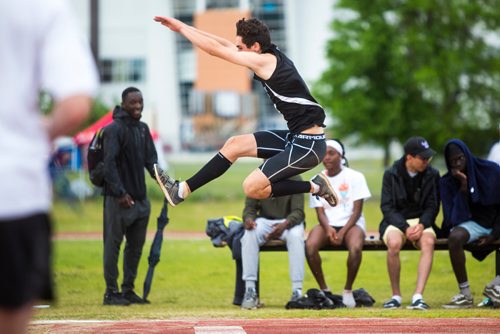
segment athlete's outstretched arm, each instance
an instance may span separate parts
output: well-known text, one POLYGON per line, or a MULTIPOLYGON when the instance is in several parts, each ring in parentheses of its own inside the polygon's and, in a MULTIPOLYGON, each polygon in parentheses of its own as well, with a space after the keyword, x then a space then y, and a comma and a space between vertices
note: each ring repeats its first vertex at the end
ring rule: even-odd
POLYGON ((225 60, 238 65, 244 66, 258 73, 260 68, 264 66, 268 62, 265 57, 253 52, 238 52, 238 50, 234 44, 223 38, 195 28, 184 23, 174 18, 159 16, 155 16, 154 20, 158 22, 172 30, 181 34, 195 46, 201 49, 211 55, 225 60))

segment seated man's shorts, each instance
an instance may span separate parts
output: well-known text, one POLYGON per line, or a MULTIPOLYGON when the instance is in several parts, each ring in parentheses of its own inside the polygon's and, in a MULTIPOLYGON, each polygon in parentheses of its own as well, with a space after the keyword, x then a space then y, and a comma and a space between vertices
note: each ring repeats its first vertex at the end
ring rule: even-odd
POLYGON ((460 224, 457 226, 464 229, 468 232, 470 236, 467 242, 468 243, 472 243, 476 241, 480 238, 484 236, 490 235, 492 231, 492 228, 486 228, 473 221, 468 221, 460 224))
MULTIPOLYGON (((386 229, 383 236, 383 241, 387 246, 387 237, 389 232, 392 231, 397 231, 402 236, 403 240, 403 244, 406 243, 406 237, 405 233, 398 228, 392 225, 389 225, 386 229)), ((413 218, 415 219, 411 219, 407 220, 407 222, 410 226, 410 227, 414 226, 419 223, 419 218, 413 218)), ((423 230, 423 233, 431 233, 436 239, 436 235, 435 232, 432 227, 430 227, 423 230)), ((417 247, 416 242, 412 242, 416 249, 417 247)))

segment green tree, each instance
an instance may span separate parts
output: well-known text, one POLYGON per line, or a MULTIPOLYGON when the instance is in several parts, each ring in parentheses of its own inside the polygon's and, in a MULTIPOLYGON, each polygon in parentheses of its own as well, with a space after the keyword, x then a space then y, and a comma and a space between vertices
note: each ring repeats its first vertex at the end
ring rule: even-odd
POLYGON ((333 37, 327 44, 328 67, 314 87, 315 93, 321 104, 327 108, 334 121, 331 129, 336 137, 345 137, 351 135, 360 143, 372 143, 384 148, 384 165, 389 163, 389 146, 392 141, 402 142, 412 135, 423 135, 438 149, 450 138, 462 138, 477 154, 483 154, 497 138, 497 129, 500 119, 500 16, 498 12, 500 0, 415 0, 411 1, 399 0, 339 0, 334 10, 337 18, 332 23, 333 37))

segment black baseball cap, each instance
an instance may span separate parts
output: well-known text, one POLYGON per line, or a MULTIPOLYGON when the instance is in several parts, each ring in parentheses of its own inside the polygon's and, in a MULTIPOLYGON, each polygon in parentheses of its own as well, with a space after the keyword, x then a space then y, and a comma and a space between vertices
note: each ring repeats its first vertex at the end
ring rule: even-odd
POLYGON ((413 156, 419 156, 423 158, 429 158, 433 156, 436 152, 432 149, 425 138, 419 136, 415 136, 408 139, 404 145, 404 150, 405 154, 409 154, 413 156))

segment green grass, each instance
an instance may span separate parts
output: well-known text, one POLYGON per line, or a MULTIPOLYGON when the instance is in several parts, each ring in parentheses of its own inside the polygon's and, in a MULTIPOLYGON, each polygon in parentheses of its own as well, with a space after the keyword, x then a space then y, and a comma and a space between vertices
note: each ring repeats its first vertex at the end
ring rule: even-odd
MULTIPOLYGON (((161 261, 157 266, 149 299, 153 302, 149 305, 136 305, 129 307, 101 306, 104 289, 102 274, 102 241, 55 241, 55 261, 58 302, 50 308, 38 310, 35 318, 40 319, 139 319, 206 318, 261 318, 286 317, 498 317, 498 311, 478 309, 462 310, 445 310, 440 308, 456 291, 456 285, 446 252, 436 252, 434 267, 425 292, 426 300, 433 309, 429 312, 419 312, 406 310, 386 311, 381 308, 382 302, 391 295, 385 265, 385 252, 366 252, 354 288, 365 288, 377 301, 373 308, 326 310, 285 310, 284 306, 291 294, 288 272, 288 261, 286 252, 261 254, 261 297, 265 307, 254 312, 242 310, 231 304, 234 290, 234 265, 229 249, 214 248, 208 240, 165 240, 162 250, 161 261)), ((334 292, 341 291, 346 273, 346 252, 323 252, 324 269, 327 280, 334 292)), ((471 284, 477 303, 485 281, 494 275, 494 263, 492 257, 481 263, 472 260, 468 263, 471 284)), ((405 306, 411 296, 415 283, 418 252, 403 252, 401 258, 403 264, 401 282, 405 306)), ((136 283, 138 292, 142 293, 142 285, 147 269, 147 256, 142 257, 136 283)), ((312 276, 307 269, 304 284, 305 289, 316 287, 312 276)), ((149 250, 149 241, 144 250, 149 250)))
MULTIPOLYGON (((377 300, 376 307, 350 310, 285 310, 284 306, 290 295, 287 252, 265 253, 261 254, 261 298, 266 307, 253 312, 243 311, 231 304, 234 290, 234 262, 231 258, 230 249, 213 248, 207 236, 206 240, 165 240, 162 249, 161 261, 156 268, 150 299, 153 304, 124 307, 101 306, 105 286, 102 271, 102 240, 55 240, 55 274, 58 302, 50 308, 38 310, 35 317, 39 319, 139 319, 222 318, 320 317, 498 317, 498 310, 477 309, 465 310, 444 310, 439 307, 447 301, 458 291, 447 252, 435 252, 434 265, 424 296, 432 308, 431 312, 419 312, 404 310, 386 311, 381 308, 383 301, 390 297, 390 288, 386 267, 385 252, 366 252, 354 288, 364 288, 377 300)), ((187 201, 169 211, 170 222, 165 233, 168 239, 168 231, 205 231, 206 219, 229 215, 241 215, 243 203, 241 182, 258 163, 238 162, 227 174, 199 190, 187 201)), ((96 198, 71 207, 65 201, 56 201, 53 212, 57 232, 102 232, 102 198, 96 198)), ((364 210, 368 231, 376 231, 381 218, 379 203, 381 180, 383 170, 379 161, 351 161, 351 167, 364 173, 373 197, 365 203, 364 210)), ((346 252, 322 252, 324 271, 328 282, 334 293, 339 293, 343 287, 346 274, 346 252)), ((478 262, 467 254, 469 279, 477 304, 480 300, 483 287, 494 275, 494 256, 489 256, 484 262, 478 262)), ((418 252, 401 252, 402 265, 401 284, 404 302, 407 306, 415 285, 418 252)), ((155 231, 156 219, 162 204, 162 195, 153 182, 149 181, 149 195, 152 201, 152 213, 149 229, 155 231)), ((172 164, 172 170, 178 178, 186 179, 196 171, 200 164, 172 164)), ((140 264, 136 288, 140 295, 147 268, 147 256, 151 245, 148 240, 140 264)), ((306 200, 307 231, 316 224, 316 216, 306 200)), ((306 264, 305 290, 317 286, 306 264)), ((307 180, 322 168, 318 168, 303 175, 307 180)))
MULTIPOLYGON (((174 208, 169 209, 170 223, 167 230, 178 231, 204 231, 207 218, 214 218, 226 215, 234 215, 241 216, 244 200, 241 184, 244 179, 252 170, 258 166, 258 162, 254 160, 253 162, 238 162, 222 177, 215 180, 193 193, 189 200, 174 208)), ((99 195, 97 198, 73 205, 69 205, 64 201, 56 201, 54 207, 53 214, 56 226, 56 231, 65 232, 74 232, 83 231, 87 232, 102 231, 102 199, 99 195)), ((381 182, 381 177, 383 170, 379 161, 362 161, 351 162, 351 167, 361 171, 365 174, 372 196, 364 205, 364 212, 367 223, 367 230, 376 231, 382 217, 379 207, 379 202, 381 182)), ((156 218, 161 209, 163 195, 154 181, 148 178, 148 194, 152 204, 152 214, 149 227, 153 231, 156 226, 156 218)), ((197 171, 201 164, 172 164, 171 171, 176 177, 185 180, 197 171)), ((317 223, 315 210, 309 208, 309 201, 306 196, 305 205, 307 228, 311 228, 317 223)), ((306 181, 311 178, 323 168, 319 167, 302 175, 306 181)))

